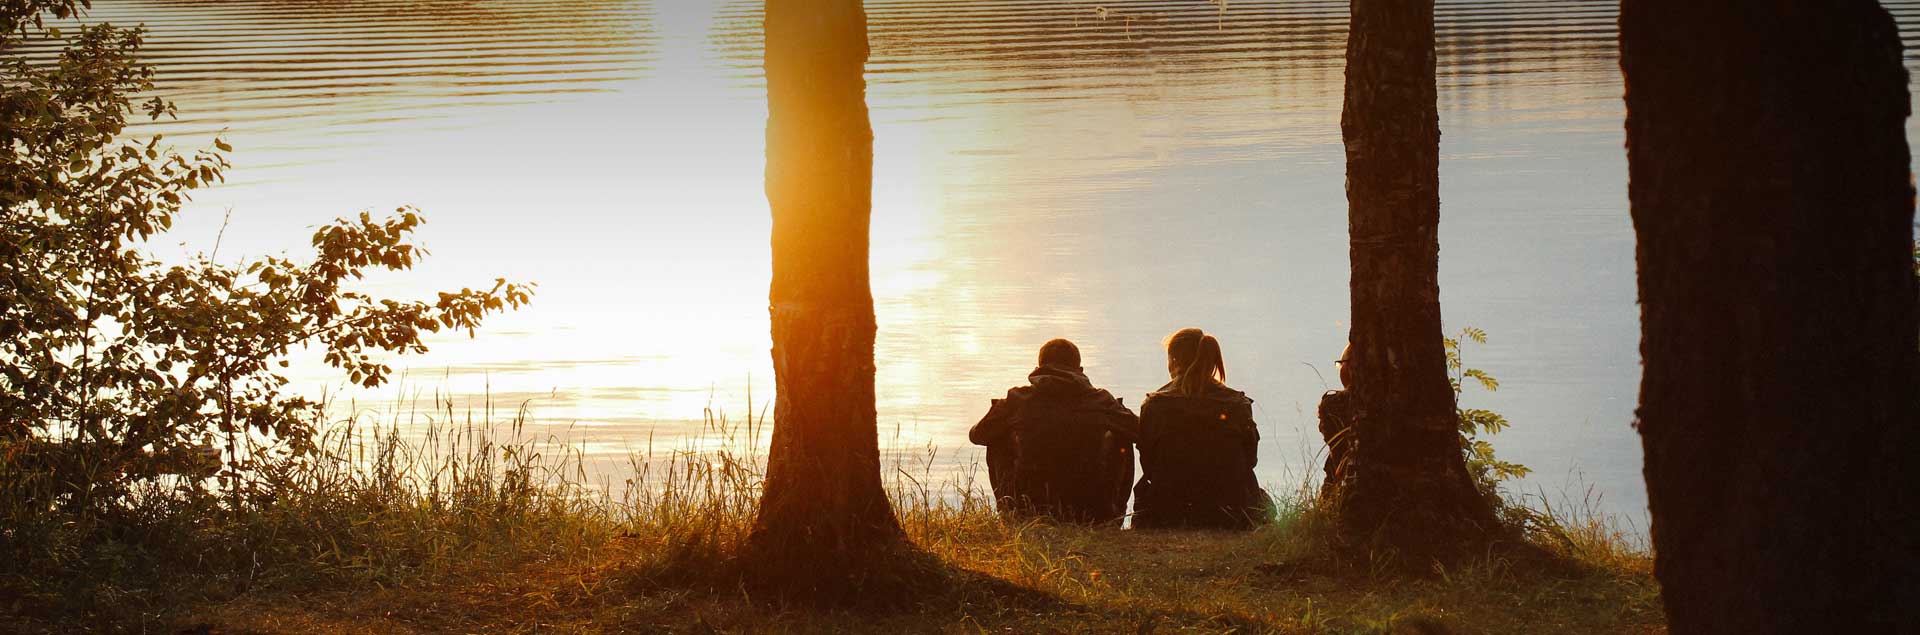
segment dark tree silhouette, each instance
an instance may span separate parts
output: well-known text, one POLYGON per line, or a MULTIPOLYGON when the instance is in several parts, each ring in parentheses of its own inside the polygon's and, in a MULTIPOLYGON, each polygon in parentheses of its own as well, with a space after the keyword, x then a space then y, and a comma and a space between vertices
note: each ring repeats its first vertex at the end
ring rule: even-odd
POLYGON ((1352 1, 1342 128, 1346 151, 1351 265, 1352 358, 1361 370, 1353 392, 1353 422, 1346 474, 1332 498, 1347 534, 1419 559, 1437 556, 1485 537, 1496 525, 1490 506, 1476 489, 1464 465, 1454 403, 1445 361, 1438 290, 1439 142, 1432 0, 1356 0, 1352 1))
POLYGON ((1909 113, 1908 81, 1895 22, 1871 0, 1700 1, 1622 0, 1620 23, 1632 216, 1636 232, 1644 369, 1637 426, 1643 443, 1657 570, 1674 633, 1911 633, 1920 619, 1920 383, 1916 350, 1916 291, 1910 251, 1914 198, 1903 122, 1909 113))
POLYGON ((750 572, 758 580, 799 595, 844 593, 873 558, 874 550, 904 543, 881 482, 875 411, 873 346, 876 328, 868 274, 872 136, 865 99, 864 65, 868 54, 864 11, 859 0, 768 0, 765 11, 765 64, 769 102, 766 189, 773 217, 770 306, 777 399, 764 495, 747 550, 750 572))

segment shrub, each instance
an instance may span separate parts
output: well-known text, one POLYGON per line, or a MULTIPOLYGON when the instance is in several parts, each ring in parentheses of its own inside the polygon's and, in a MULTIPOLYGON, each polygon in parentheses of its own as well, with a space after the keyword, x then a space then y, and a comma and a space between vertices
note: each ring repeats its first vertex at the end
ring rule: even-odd
MULTIPOLYGON (((1499 486, 1502 481, 1525 476, 1532 471, 1527 466, 1498 459, 1490 442, 1482 437, 1496 434, 1510 426, 1510 422, 1497 412, 1475 408, 1456 407, 1462 443, 1462 449, 1468 470, 1482 494, 1497 503, 1501 501, 1499 486)), ((1457 337, 1443 339, 1451 382, 1457 405, 1469 378, 1482 389, 1491 392, 1499 390, 1499 380, 1481 369, 1466 367, 1462 352, 1462 340, 1484 345, 1488 339, 1486 333, 1479 328, 1465 327, 1457 337)))
MULTIPOLYGON (((327 361, 361 386, 380 386, 392 370, 371 354, 424 352, 424 333, 476 327, 484 316, 528 302, 530 288, 497 279, 489 289, 442 293, 432 301, 401 301, 357 292, 351 284, 373 270, 406 270, 425 252, 410 241, 422 218, 409 207, 380 218, 366 213, 326 225, 313 234, 311 260, 269 257, 229 266, 203 254, 177 266, 161 263, 141 248, 170 228, 193 190, 221 181, 230 147, 223 140, 185 157, 160 144, 162 138, 126 139, 128 115, 172 116, 173 105, 157 97, 135 107, 130 96, 152 92, 154 70, 136 61, 144 31, 99 24, 80 27, 51 63, 14 56, 0 62, 0 342, 0 460, 1 542, 26 548, 32 527, 81 529, 131 497, 233 489, 252 462, 274 454, 297 456, 311 451, 320 404, 282 391, 287 354, 296 347, 320 347, 327 361)), ((84 0, 37 0, 0 6, 0 52, 29 37, 66 39, 42 17, 69 18, 88 6, 84 0)))

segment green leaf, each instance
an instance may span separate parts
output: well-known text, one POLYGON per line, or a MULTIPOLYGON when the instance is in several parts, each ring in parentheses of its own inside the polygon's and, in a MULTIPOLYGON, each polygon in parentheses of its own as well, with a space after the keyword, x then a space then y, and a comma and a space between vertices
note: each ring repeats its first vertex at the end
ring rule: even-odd
MULTIPOLYGON (((272 369, 289 367, 286 353, 296 346, 319 346, 327 362, 357 384, 378 385, 393 377, 390 367, 368 360, 368 352, 425 353, 420 329, 443 323, 474 333, 485 317, 520 305, 528 297, 521 288, 499 281, 490 293, 464 291, 439 307, 374 297, 341 289, 341 281, 360 276, 371 262, 408 268, 426 252, 406 242, 421 219, 411 207, 380 219, 339 220, 314 233, 312 261, 267 257, 227 267, 204 255, 183 266, 163 266, 150 257, 149 241, 169 231, 193 188, 218 182, 228 165, 222 153, 234 150, 223 137, 187 158, 161 145, 162 134, 139 140, 123 134, 136 95, 152 90, 153 70, 137 62, 141 32, 102 25, 83 27, 51 70, 0 61, 0 78, 9 104, 20 105, 12 150, 0 157, 0 172, 11 176, 16 205, 0 237, 45 266, 19 267, 0 296, 0 332, 13 334, 14 355, 0 359, 0 377, 25 396, 9 414, 36 443, 71 437, 63 427, 76 419, 71 404, 87 404, 88 441, 72 458, 46 466, 47 500, 88 495, 101 510, 179 461, 168 452, 195 447, 220 430, 259 430, 264 451, 311 452, 319 407, 278 391, 289 382, 272 369)), ((158 98, 141 102, 150 118, 174 113, 173 105, 158 98)), ((211 487, 188 478, 181 488, 211 487)))

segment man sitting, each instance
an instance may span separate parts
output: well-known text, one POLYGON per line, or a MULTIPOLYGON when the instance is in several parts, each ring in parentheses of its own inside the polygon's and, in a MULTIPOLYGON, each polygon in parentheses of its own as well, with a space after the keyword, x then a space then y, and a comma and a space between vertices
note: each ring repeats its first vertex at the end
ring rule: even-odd
POLYGON ((1319 429, 1328 448, 1324 469, 1325 474, 1320 492, 1323 499, 1333 499, 1350 476, 1352 468, 1352 453, 1355 445, 1351 429, 1356 416, 1356 406, 1351 392, 1359 370, 1352 356, 1352 346, 1348 345, 1337 361, 1338 377, 1344 389, 1325 392, 1318 406, 1319 429))
POLYGON ((989 477, 1000 512, 1017 515, 1043 515, 1070 522, 1116 524, 1124 516, 1134 469, 1133 446, 1138 434, 1138 417, 1107 391, 1093 386, 1083 372, 1079 349, 1067 339, 1052 339, 1040 349, 1037 368, 1029 374, 1029 385, 1011 388, 1004 399, 994 399, 988 413, 968 433, 972 443, 986 446, 989 477))

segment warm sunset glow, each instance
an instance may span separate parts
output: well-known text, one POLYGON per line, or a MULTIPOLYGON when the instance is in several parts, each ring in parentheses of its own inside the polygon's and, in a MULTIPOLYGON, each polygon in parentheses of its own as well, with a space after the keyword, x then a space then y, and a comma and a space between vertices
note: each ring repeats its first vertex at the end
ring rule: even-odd
MULTIPOLYGON (((412 203, 426 213, 429 260, 411 274, 370 280, 369 288, 404 296, 501 276, 539 283, 533 306, 492 320, 477 337, 439 336, 430 355, 406 360, 406 385, 359 395, 314 362, 299 381, 373 409, 435 391, 515 407, 527 402, 539 422, 612 454, 685 433, 709 406, 756 413, 773 398, 765 297, 769 272, 759 5, 751 3, 508 3, 473 9, 307 13, 279 4, 100 0, 91 19, 147 23, 163 92, 179 101, 183 119, 139 126, 188 148, 222 129, 236 148, 228 184, 201 193, 177 235, 182 252, 210 250, 230 208, 221 254, 235 257, 301 250, 305 228, 346 213, 412 203)), ((1164 380, 1157 343, 1172 328, 1198 324, 1221 336, 1236 377, 1257 401, 1266 479, 1289 480, 1313 468, 1312 405, 1331 380, 1345 331, 1347 264, 1339 114, 1346 7, 1285 2, 1116 5, 1104 19, 1083 2, 1007 3, 979 0, 936 11, 917 4, 870 3, 869 100, 875 143, 871 268, 877 316, 878 401, 884 445, 942 448, 942 461, 971 465, 979 457, 961 435, 991 396, 1024 376, 1038 342, 1065 335, 1085 347, 1089 375, 1133 403, 1164 380)), ((1502 437, 1502 454, 1534 466, 1542 487, 1568 487, 1570 474, 1600 484, 1617 510, 1639 510, 1638 449, 1621 427, 1631 417, 1636 333, 1611 11, 1604 3, 1577 3, 1555 13, 1441 5, 1439 17, 1443 173, 1442 286, 1448 324, 1484 327, 1494 341, 1471 355, 1509 383, 1500 393, 1475 397, 1523 424, 1502 437)))
POLYGON ((1920 225, 1913 213, 1920 0, 352 0, 8 0, 0 3, 0 632, 626 633, 1695 633, 1902 632, 1920 620, 1920 530, 1909 458, 1920 450, 1920 225))

